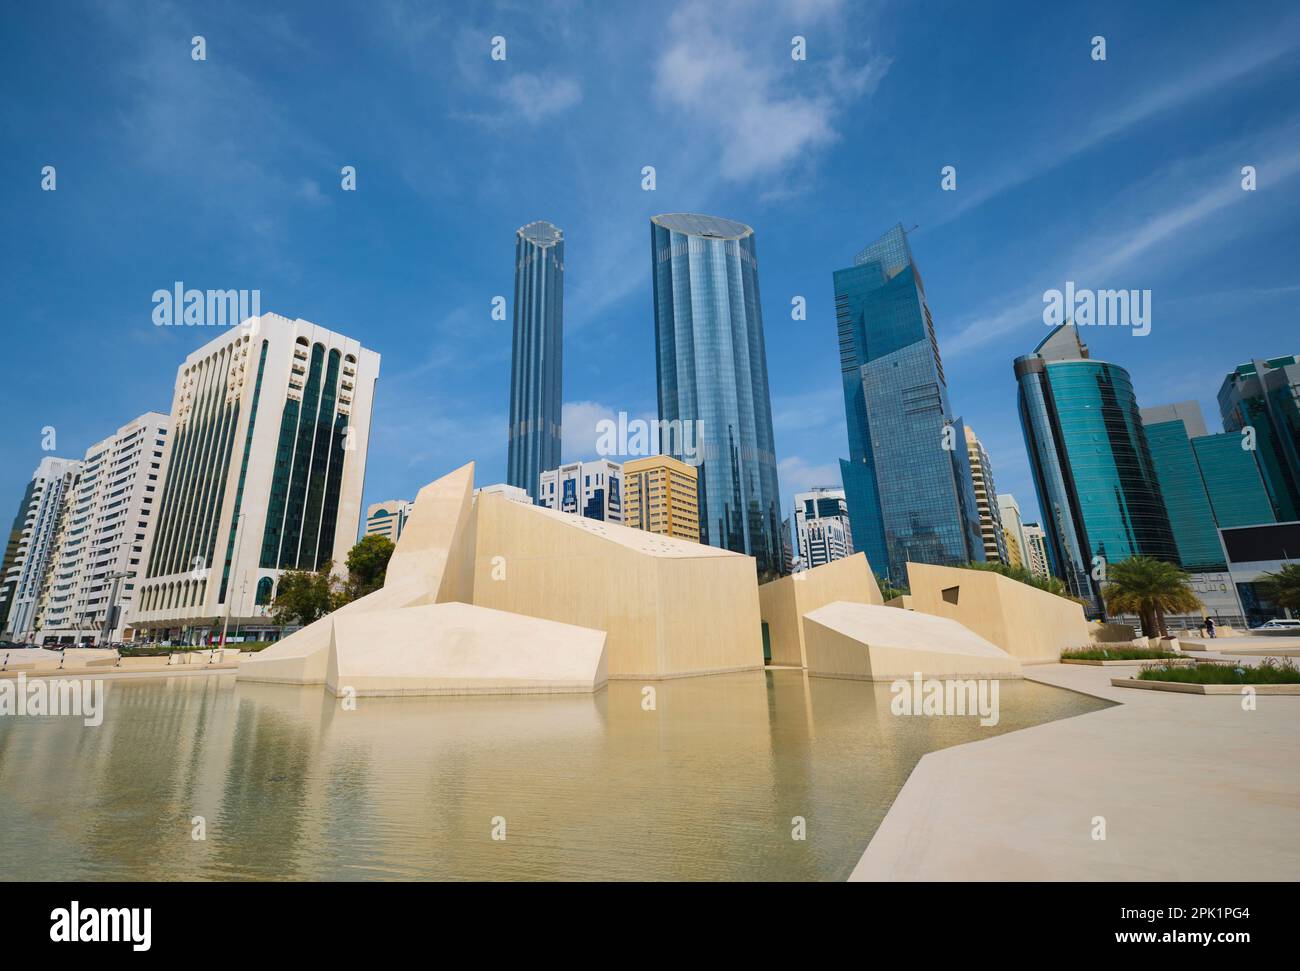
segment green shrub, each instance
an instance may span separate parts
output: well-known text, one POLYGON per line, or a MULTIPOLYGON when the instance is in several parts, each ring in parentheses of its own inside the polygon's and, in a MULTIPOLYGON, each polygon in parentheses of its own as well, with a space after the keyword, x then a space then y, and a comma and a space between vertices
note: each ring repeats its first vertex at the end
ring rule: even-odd
POLYGON ((1162 681, 1196 684, 1300 684, 1300 672, 1290 658, 1284 658, 1280 664, 1275 658, 1267 657, 1257 667, 1242 664, 1211 662, 1199 663, 1194 666, 1176 667, 1158 664, 1144 665, 1137 676, 1139 680, 1162 681))
POLYGON ((1178 658, 1184 655, 1163 650, 1126 647, 1066 649, 1061 654, 1061 660, 1083 660, 1096 661, 1119 660, 1152 660, 1178 658))
MULTIPOLYGON (((215 648, 209 645, 189 646, 181 646, 142 645, 138 646, 125 646, 118 651, 122 657, 166 657, 174 653, 194 653, 209 652, 215 648)), ((259 641, 243 643, 229 643, 226 647, 250 653, 261 651, 273 642, 259 641)))

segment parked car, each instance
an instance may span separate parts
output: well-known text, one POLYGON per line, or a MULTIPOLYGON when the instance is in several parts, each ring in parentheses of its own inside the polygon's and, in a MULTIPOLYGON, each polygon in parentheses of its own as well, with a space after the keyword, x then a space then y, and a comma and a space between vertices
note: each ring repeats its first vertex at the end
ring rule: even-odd
POLYGON ((33 644, 5 640, 0 642, 0 651, 19 650, 27 649, 37 647, 33 644))
POLYGON ((1274 633, 1287 633, 1300 635, 1300 620, 1279 618, 1275 618, 1252 629, 1252 632, 1269 634, 1274 633))

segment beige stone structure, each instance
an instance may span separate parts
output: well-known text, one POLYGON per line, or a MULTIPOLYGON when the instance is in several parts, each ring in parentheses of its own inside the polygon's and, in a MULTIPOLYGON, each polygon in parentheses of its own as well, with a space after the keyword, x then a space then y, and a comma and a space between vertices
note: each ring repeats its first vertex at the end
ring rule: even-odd
POLYGON ((405 695, 593 692, 607 681, 604 632, 458 603, 441 603, 349 614, 333 623, 326 686, 336 696, 350 688, 358 695, 405 695))
POLYGON ((863 553, 856 554, 759 586, 760 611, 763 623, 767 625, 772 665, 807 666, 803 617, 809 612, 837 601, 853 602, 878 605, 883 603, 878 584, 863 553))
POLYGON ((1021 678, 1021 664, 1007 653, 953 620, 871 604, 835 602, 804 614, 805 648, 809 675, 876 681, 890 681, 919 674, 931 678, 1021 678))
POLYGON ((1062 650, 1090 646, 1092 639, 1081 605, 990 571, 939 566, 908 562, 908 571, 911 605, 914 611, 955 620, 1024 663, 1043 663, 1058 661, 1062 650))
POLYGON ((499 496, 480 495, 475 508, 476 558, 472 601, 480 605, 607 632, 609 678, 663 678, 762 668, 763 660, 758 591, 754 559, 735 552, 543 508, 512 503, 499 496))
POLYGON ((240 680, 324 684, 337 694, 350 687, 360 694, 512 693, 522 691, 593 691, 609 677, 659 678, 761 668, 763 663, 755 567, 751 557, 524 504, 487 492, 474 496, 472 463, 421 489, 389 565, 383 588, 344 607, 242 663, 240 680))

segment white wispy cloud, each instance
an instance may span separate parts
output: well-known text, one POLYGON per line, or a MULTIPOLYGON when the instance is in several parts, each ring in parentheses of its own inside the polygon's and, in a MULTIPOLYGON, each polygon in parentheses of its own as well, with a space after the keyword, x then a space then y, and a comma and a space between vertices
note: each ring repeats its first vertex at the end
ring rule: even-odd
POLYGON ((773 13, 769 5, 741 0, 722 2, 690 0, 678 6, 669 21, 669 42, 654 66, 655 93, 669 110, 682 114, 716 145, 716 162, 727 179, 741 181, 782 170, 838 139, 836 123, 845 105, 871 92, 889 70, 888 58, 870 54, 859 65, 851 65, 846 53, 835 49, 843 35, 836 26, 843 13, 839 2, 796 2, 779 5, 775 12, 805 23, 811 28, 808 43, 815 46, 807 61, 792 61, 789 46, 775 43, 765 15, 773 13))
MULTIPOLYGON (((597 453, 597 442, 600 437, 598 426, 601 421, 613 421, 617 426, 620 410, 612 406, 593 401, 582 400, 564 403, 562 413, 563 432, 562 451, 562 460, 566 462, 588 461, 603 457, 607 457, 614 461, 622 461, 630 456, 617 455, 603 456, 597 453)), ((654 422, 658 415, 648 412, 627 415, 628 422, 639 421, 654 422)), ((651 436, 649 442, 649 451, 658 454, 658 440, 651 436)))
POLYGON ((1163 114, 1196 105, 1223 88, 1261 72, 1300 48, 1300 19, 1292 18, 1287 24, 1271 25, 1269 29, 1207 60, 1198 60, 1192 69, 1132 100, 1096 111, 1072 132, 1028 145, 1011 143, 1007 147, 1015 149, 1008 164, 989 178, 983 179, 973 191, 961 193, 956 205, 926 222, 927 228, 937 228, 1009 190, 1047 174, 1083 154, 1163 114))
POLYGON ((1004 300, 969 319, 953 337, 944 338, 944 356, 951 358, 979 348, 1019 328, 1042 327, 1043 291, 1063 287, 1068 279, 1081 288, 1149 288, 1147 281, 1168 264, 1210 247, 1223 245, 1258 222, 1260 201, 1267 189, 1283 184, 1300 173, 1300 124, 1293 120, 1260 138, 1223 147, 1200 159, 1180 159, 1133 188, 1109 210, 1105 222, 1076 237, 1069 250, 1051 257, 1027 276, 1031 282, 1009 300, 1004 300), (1261 187, 1253 192, 1242 190, 1240 164, 1247 161, 1257 167, 1261 187), (1213 232, 1204 231, 1204 224, 1229 216, 1218 221, 1213 232))
POLYGON ((499 97, 517 116, 530 124, 535 124, 577 105, 582 99, 582 88, 574 78, 552 78, 526 72, 521 72, 510 77, 500 86, 499 97))

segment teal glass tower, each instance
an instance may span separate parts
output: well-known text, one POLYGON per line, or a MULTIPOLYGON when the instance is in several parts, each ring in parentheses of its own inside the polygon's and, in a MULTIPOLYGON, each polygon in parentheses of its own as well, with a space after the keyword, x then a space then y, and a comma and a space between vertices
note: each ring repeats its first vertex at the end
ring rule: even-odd
POLYGON ((1278 521, 1300 520, 1300 358, 1288 356, 1242 364, 1225 377, 1218 394, 1218 402, 1226 432, 1239 434, 1248 428, 1252 429, 1259 466, 1278 521))
POLYGON ((1207 435, 1199 406, 1193 401, 1142 410, 1142 418, 1170 524, 1183 568, 1192 571, 1214 571, 1227 569, 1226 557, 1219 539, 1218 529, 1272 522, 1275 516, 1253 453, 1242 448, 1241 435, 1229 433, 1207 435))
POLYGON ((962 565, 985 557, 963 423, 952 414, 942 362, 924 287, 901 224, 896 226, 858 254, 852 267, 834 272, 837 323, 850 457, 841 467, 855 549, 864 552, 873 570, 897 583, 907 583, 907 561, 944 565, 962 565))
POLYGON ((780 503, 754 233, 748 225, 713 216, 675 212, 651 218, 651 248, 661 452, 687 462, 684 436, 698 436, 698 499, 701 542, 754 556, 761 580, 786 573, 781 535, 780 503))
POLYGON ((1180 563, 1177 549, 1128 371, 1116 365, 1091 359, 1072 324, 1058 325, 1031 354, 1015 359, 1019 411, 1054 574, 1064 581, 1071 594, 1087 601, 1094 616, 1103 613, 1099 567, 1139 555, 1180 563))
POLYGON ((524 489, 536 502, 541 472, 558 468, 561 462, 564 243, 562 231, 549 222, 535 221, 516 231, 516 248, 511 381, 508 440, 507 483, 524 489))

